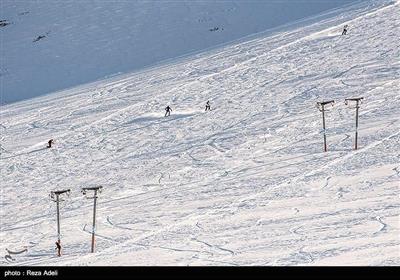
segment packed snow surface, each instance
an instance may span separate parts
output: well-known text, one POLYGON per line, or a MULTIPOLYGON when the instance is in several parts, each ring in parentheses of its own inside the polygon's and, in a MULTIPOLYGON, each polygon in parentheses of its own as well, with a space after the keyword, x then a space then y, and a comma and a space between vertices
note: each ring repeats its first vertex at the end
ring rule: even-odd
POLYGON ((400 3, 392 1, 365 2, 357 8, 307 26, 234 44, 140 72, 1 107, 1 161, 1 228, 0 237, 1 265, 341 265, 400 265, 399 215, 400 65, 400 3), (57 258, 54 243, 57 239, 56 205, 49 197, 50 191, 70 188, 72 194, 60 203, 62 256, 57 258), (81 192, 81 187, 104 186, 97 200, 95 253, 90 253, 92 223, 93 199, 86 199, 81 192), (335 99, 334 106, 327 107, 326 116, 328 152, 323 151, 322 115, 315 103, 335 99), (354 150, 355 103, 344 105, 344 98, 364 97, 359 110, 358 150, 354 150), (164 117, 164 109, 169 104, 173 110, 170 117, 164 117), (349 25, 348 35, 340 36, 344 23, 349 25), (52 149, 45 148, 50 137, 56 140, 52 149), (204 112, 206 100, 210 100, 212 111, 204 112))

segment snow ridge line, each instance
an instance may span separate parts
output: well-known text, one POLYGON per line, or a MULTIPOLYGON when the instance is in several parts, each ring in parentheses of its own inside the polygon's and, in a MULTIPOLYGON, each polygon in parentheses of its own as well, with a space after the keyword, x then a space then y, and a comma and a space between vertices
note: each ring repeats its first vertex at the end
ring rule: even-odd
POLYGON ((381 227, 378 231, 373 234, 376 235, 385 231, 386 231, 387 225, 387 224, 383 222, 381 217, 380 216, 376 216, 378 217, 375 217, 375 219, 381 226, 381 227))
POLYGON ((225 248, 220 247, 222 246, 217 245, 213 245, 204 241, 200 240, 197 238, 192 238, 192 240, 194 240, 200 243, 204 244, 209 247, 213 249, 216 248, 219 250, 223 251, 228 252, 233 255, 236 254, 233 251, 225 248))

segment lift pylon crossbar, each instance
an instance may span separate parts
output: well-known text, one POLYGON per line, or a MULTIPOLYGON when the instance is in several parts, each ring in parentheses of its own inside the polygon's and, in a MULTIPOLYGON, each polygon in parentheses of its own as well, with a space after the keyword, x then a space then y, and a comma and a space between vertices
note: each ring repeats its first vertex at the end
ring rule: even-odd
POLYGON ((330 101, 317 102, 318 105, 322 106, 332 103, 334 103, 334 100, 330 100, 330 101))
POLYGON ((53 194, 58 195, 68 192, 70 192, 70 189, 66 189, 66 190, 52 191, 50 192, 53 194))
POLYGON ((344 100, 346 101, 358 101, 363 100, 363 97, 358 97, 360 98, 348 98, 344 100))
POLYGON ((102 189, 102 186, 97 186, 99 187, 85 187, 81 189, 85 191, 90 190, 97 190, 102 189))

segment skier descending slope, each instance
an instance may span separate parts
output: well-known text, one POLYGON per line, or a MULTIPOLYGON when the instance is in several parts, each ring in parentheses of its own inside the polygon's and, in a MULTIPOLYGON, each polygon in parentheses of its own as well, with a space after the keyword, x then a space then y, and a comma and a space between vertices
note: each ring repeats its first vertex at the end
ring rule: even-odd
POLYGON ((47 148, 51 148, 52 147, 52 143, 55 141, 52 139, 51 138, 48 142, 48 144, 47 148))
POLYGON ((210 111, 211 110, 209 101, 207 101, 206 104, 205 111, 208 111, 206 110, 210 111))
POLYGON ((169 105, 164 109, 166 110, 165 117, 170 116, 170 112, 172 111, 171 107, 169 105))
POLYGON ((342 34, 342 35, 346 35, 347 34, 347 30, 348 26, 347 23, 344 27, 342 34))

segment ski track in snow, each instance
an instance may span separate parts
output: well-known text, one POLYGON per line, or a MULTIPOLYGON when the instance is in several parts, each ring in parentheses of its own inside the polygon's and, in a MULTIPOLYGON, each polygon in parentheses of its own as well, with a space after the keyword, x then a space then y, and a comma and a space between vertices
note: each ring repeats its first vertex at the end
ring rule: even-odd
POLYGON ((2 265, 329 265, 353 265, 398 264, 400 202, 398 197, 399 177, 400 110, 398 90, 400 83, 399 47, 395 39, 400 37, 399 1, 380 5, 371 4, 310 26, 253 39, 172 63, 166 67, 159 67, 109 81, 96 83, 48 96, 2 107, 0 114, 1 124, 0 168, 1 176, 1 250, 6 253, 0 261, 2 265), (61 207, 61 233, 63 257, 55 257, 56 224, 55 205, 48 197, 49 191, 69 187, 73 191, 61 207), (99 195, 96 229, 96 253, 89 254, 93 203, 81 196, 80 187, 103 184, 105 190, 99 195), (355 110, 344 105, 344 98, 365 96, 360 108, 358 150, 353 151, 355 110), (321 113, 314 107, 317 101, 335 99, 335 105, 326 114, 328 153, 323 152, 321 113), (348 36, 339 36, 344 22, 350 25, 348 36), (170 117, 163 116, 167 103, 174 109, 170 117), (49 138, 55 139, 54 149, 44 148, 49 138), (210 100, 212 111, 203 112, 206 99, 210 100))

